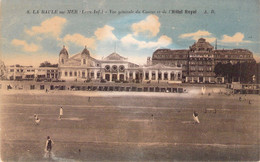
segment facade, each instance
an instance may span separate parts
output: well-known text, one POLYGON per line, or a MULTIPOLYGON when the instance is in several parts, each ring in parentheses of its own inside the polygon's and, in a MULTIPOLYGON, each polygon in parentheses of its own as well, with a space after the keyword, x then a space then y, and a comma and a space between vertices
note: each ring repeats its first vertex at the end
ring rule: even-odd
POLYGON ((3 61, 1 59, 0 62, 0 79, 4 79, 6 74, 6 67, 3 61))
POLYGON ((215 48, 203 38, 201 38, 192 45, 189 49, 183 50, 157 49, 153 54, 152 59, 152 64, 156 64, 160 63, 169 66, 178 66, 182 67, 183 74, 182 78, 184 82, 199 83, 207 83, 220 82, 224 82, 223 78, 215 78, 214 68, 216 64, 220 62, 224 64, 229 63, 233 64, 245 62, 251 62, 255 61, 253 57, 253 53, 246 49, 218 50, 215 48))
POLYGON ((171 67, 163 65, 154 65, 140 66, 136 64, 129 62, 126 58, 121 56, 115 52, 100 60, 93 58, 90 53, 85 46, 82 52, 69 57, 68 52, 64 46, 59 55, 59 79, 69 81, 97 81, 120 82, 127 82, 140 83, 144 81, 151 82, 157 82, 161 80, 162 82, 175 81, 181 81, 182 72, 181 67, 171 67))
POLYGON ((46 81, 56 80, 58 77, 58 68, 56 67, 39 67, 27 66, 14 65, 10 66, 7 66, 7 70, 6 77, 8 80, 15 80, 19 81, 24 80, 32 80, 41 81, 48 80, 46 81))

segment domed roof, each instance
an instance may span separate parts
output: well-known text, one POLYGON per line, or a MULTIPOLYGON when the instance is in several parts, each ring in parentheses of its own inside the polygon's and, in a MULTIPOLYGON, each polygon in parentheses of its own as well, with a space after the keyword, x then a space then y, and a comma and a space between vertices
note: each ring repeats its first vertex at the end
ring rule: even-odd
POLYGON ((64 45, 61 51, 60 50, 60 55, 63 54, 68 55, 68 51, 66 49, 64 45))
POLYGON ((208 42, 206 42, 206 39, 202 38, 200 38, 197 42, 192 45, 191 48, 193 50, 203 50, 207 51, 208 49, 212 50, 213 48, 213 46, 208 42))
POLYGON ((86 45, 84 49, 81 53, 81 55, 86 54, 86 55, 90 55, 89 50, 88 52, 86 45))

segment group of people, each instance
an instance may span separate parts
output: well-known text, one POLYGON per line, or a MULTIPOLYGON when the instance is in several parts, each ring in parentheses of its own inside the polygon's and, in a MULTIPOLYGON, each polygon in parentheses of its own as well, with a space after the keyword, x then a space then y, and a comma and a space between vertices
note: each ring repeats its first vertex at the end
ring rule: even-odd
MULTIPOLYGON (((45 157, 49 157, 50 158, 52 153, 51 151, 54 143, 50 137, 51 136, 47 136, 47 138, 45 146, 45 157)), ((195 110, 193 113, 193 119, 195 124, 199 124, 200 122, 198 116, 199 116, 197 112, 195 110)), ((40 117, 39 119, 38 114, 34 114, 35 123, 38 125, 40 122, 40 117)), ((63 109, 64 108, 60 107, 59 116, 59 120, 61 120, 63 116, 63 109)), ((152 117, 154 120, 154 116, 152 113, 152 117)), ((90 101, 90 98, 89 99, 90 101)))
MULTIPOLYGON (((39 114, 34 114, 34 120, 36 125, 39 125, 40 121, 40 119, 38 115, 39 114)), ((63 109, 61 106, 59 113, 59 120, 61 120, 63 116, 63 109)))
MULTIPOLYGON (((45 157, 49 157, 50 159, 52 152, 51 154, 52 147, 54 143, 51 139, 50 136, 47 136, 47 140, 45 146, 45 150, 44 148, 45 152, 45 157)), ((39 125, 40 121, 40 119, 38 115, 39 114, 34 114, 34 120, 36 125, 39 125)), ((61 120, 63 116, 63 108, 61 107, 60 106, 59 115, 58 119, 61 120)))

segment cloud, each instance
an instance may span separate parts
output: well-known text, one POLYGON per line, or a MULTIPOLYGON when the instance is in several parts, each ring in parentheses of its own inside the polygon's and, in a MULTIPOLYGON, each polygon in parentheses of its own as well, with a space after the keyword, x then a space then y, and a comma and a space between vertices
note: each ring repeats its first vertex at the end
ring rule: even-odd
POLYGON ((24 51, 29 52, 35 52, 39 50, 39 46, 37 46, 37 45, 33 43, 29 44, 25 41, 23 40, 13 39, 11 43, 11 44, 15 46, 18 46, 22 47, 24 51))
POLYGON ((206 39, 207 41, 211 43, 215 41, 217 39, 211 35, 213 34, 209 32, 204 30, 197 30, 199 31, 192 33, 188 33, 182 34, 178 37, 184 39, 188 38, 192 38, 191 39, 196 41, 200 38, 202 37, 206 39))
POLYGON ((142 65, 146 64, 147 58, 147 56, 143 56, 140 54, 137 56, 130 56, 128 57, 128 61, 136 64, 142 65))
POLYGON ((48 19, 42 22, 40 26, 34 26, 29 30, 25 30, 26 33, 31 36, 42 34, 46 34, 50 36, 54 37, 58 39, 64 26, 64 25, 67 21, 66 19, 61 17, 55 16, 55 17, 48 19))
POLYGON ((95 36, 96 36, 98 40, 117 40, 117 38, 112 32, 114 29, 114 27, 107 25, 106 25, 102 28, 97 28, 97 30, 95 32, 95 36))
POLYGON ((12 65, 19 64, 25 66, 33 66, 38 67, 40 64, 41 63, 45 61, 52 62, 50 63, 54 64, 58 63, 59 55, 53 55, 49 53, 38 53, 37 55, 35 54, 33 55, 23 54, 19 52, 18 53, 14 53, 10 54, 8 53, 4 56, 3 57, 4 61, 6 65, 12 65), (20 57, 19 58, 19 59, 16 58, 20 57))
POLYGON ((155 15, 150 15, 146 17, 146 19, 136 23, 132 24, 132 26, 131 27, 134 33, 134 35, 138 35, 140 33, 146 34, 150 37, 154 37, 155 36, 159 33, 161 24, 160 25, 159 18, 155 15))
POLYGON ((63 41, 67 43, 72 43, 78 46, 84 47, 85 46, 89 47, 87 48, 95 49, 96 47, 96 40, 93 38, 88 38, 83 36, 83 35, 76 33, 72 35, 68 34, 63 38, 63 41))
POLYGON ((244 34, 240 32, 235 33, 233 36, 224 35, 222 36, 223 40, 222 38, 221 42, 226 43, 250 43, 251 41, 244 40, 244 34))
POLYGON ((167 46, 172 43, 172 39, 165 35, 162 35, 156 42, 152 41, 148 42, 144 41, 140 41, 134 38, 133 34, 129 34, 127 35, 121 39, 122 44, 126 46, 133 45, 137 45, 139 49, 144 48, 150 48, 159 47, 163 47, 167 46))

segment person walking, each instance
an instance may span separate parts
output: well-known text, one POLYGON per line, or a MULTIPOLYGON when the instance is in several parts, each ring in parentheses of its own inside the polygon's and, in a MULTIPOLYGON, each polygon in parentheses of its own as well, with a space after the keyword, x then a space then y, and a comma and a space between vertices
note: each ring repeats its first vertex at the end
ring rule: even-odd
POLYGON ((200 122, 198 117, 198 113, 195 111, 194 110, 193 117, 195 124, 199 124, 200 122))
POLYGON ((50 158, 52 153, 51 153, 54 142, 51 140, 50 136, 47 136, 47 142, 46 140, 45 150, 46 152, 45 157, 47 157, 47 153, 49 158, 50 158))
POLYGON ((59 118, 61 121, 63 114, 63 108, 62 107, 60 109, 59 118))

